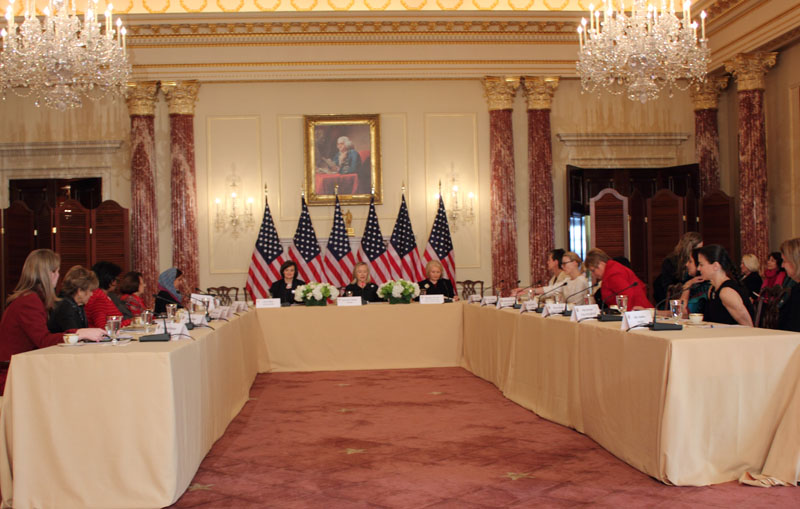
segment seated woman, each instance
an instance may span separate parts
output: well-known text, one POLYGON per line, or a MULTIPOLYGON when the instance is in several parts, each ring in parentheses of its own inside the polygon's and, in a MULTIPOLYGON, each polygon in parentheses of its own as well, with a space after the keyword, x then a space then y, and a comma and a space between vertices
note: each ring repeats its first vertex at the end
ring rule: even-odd
POLYGON ((59 296, 60 300, 56 304, 47 323, 48 328, 52 333, 74 332, 75 330, 88 327, 88 321, 83 307, 88 301, 93 292, 98 286, 98 279, 93 272, 81 266, 77 265, 69 269, 62 281, 62 289, 59 296))
POLYGON ((451 298, 455 301, 460 300, 455 293, 452 282, 448 279, 442 278, 443 270, 442 264, 437 260, 430 260, 426 265, 426 279, 418 283, 421 294, 432 295, 443 295, 447 298, 451 298))
MULTIPOLYGON (((800 332, 800 285, 795 284, 790 287, 790 293, 780 310, 778 326, 780 329, 789 331, 800 332)), ((783 262, 783 266, 786 272, 787 278, 796 282, 800 281, 800 238, 794 238, 783 242, 780 247, 782 254, 783 262)))
POLYGON ((146 286, 141 273, 132 271, 125 274, 121 279, 118 288, 120 298, 130 311, 133 316, 141 316, 142 312, 147 309, 142 297, 144 291, 146 286))
POLYGON ((353 277, 351 283, 345 287, 344 296, 358 296, 368 302, 376 302, 381 300, 377 294, 378 286, 374 283, 370 281, 369 266, 363 262, 358 262, 355 266, 353 272, 353 277))
POLYGON ((711 284, 709 281, 704 280, 698 269, 698 259, 699 249, 695 248, 692 252, 692 256, 687 261, 686 266, 687 274, 692 278, 683 283, 681 298, 685 313, 704 313, 709 291, 711 284))
MULTIPOLYGON (((121 272, 121 268, 112 262, 101 261, 92 266, 92 270, 98 278, 99 286, 92 294, 85 306, 85 310, 90 327, 104 328, 109 316, 123 316, 123 313, 111 299, 108 295, 116 290, 118 276, 121 272)), ((130 319, 122 319, 122 326, 130 325, 130 319)))
POLYGON ((562 266, 562 259, 565 252, 563 249, 558 248, 548 252, 546 259, 547 270, 551 272, 552 276, 548 281, 548 285, 536 287, 533 290, 535 295, 542 295, 554 291, 556 287, 563 284, 568 278, 568 277, 562 266))
POLYGON ((782 266, 783 264, 783 258, 781 252, 773 252, 769 254, 766 265, 766 269, 764 272, 763 282, 761 288, 766 288, 774 286, 781 286, 783 283, 786 276, 786 273, 782 266))
POLYGON ((290 304, 294 303, 294 293, 296 288, 307 283, 297 278, 297 267, 295 261, 289 260, 281 264, 280 271, 282 278, 271 285, 270 291, 270 295, 274 298, 280 299, 282 304, 286 303, 290 304))
POLYGON ((704 321, 729 324, 738 324, 752 327, 753 308, 747 292, 738 282, 733 264, 727 252, 722 246, 713 244, 701 248, 698 253, 698 268, 703 278, 711 283, 708 302, 704 314, 704 321))
MULTIPOLYGON (((63 335, 59 333, 51 333, 47 327, 47 312, 53 309, 56 302, 55 287, 59 277, 60 263, 59 255, 48 249, 40 249, 31 252, 26 259, 17 286, 7 301, 7 306, 0 323, 0 394, 4 389, 11 357, 16 354, 54 345, 63 341, 63 335)), ((98 341, 106 334, 104 330, 96 328, 79 328, 76 332, 81 339, 98 341)))
POLYGON ((158 314, 162 314, 166 312, 166 305, 171 303, 176 304, 178 308, 182 308, 182 295, 179 290, 183 283, 183 274, 181 270, 175 267, 171 267, 160 274, 158 280, 158 291, 154 306, 154 313, 158 314))
POLYGON ((669 288, 680 283, 684 283, 690 278, 686 272, 686 264, 691 256, 692 250, 703 246, 702 236, 697 232, 690 231, 685 233, 674 247, 672 252, 662 261, 661 269, 660 273, 653 282, 653 297, 655 301, 659 303, 664 301, 664 307, 668 309, 669 303, 665 301, 667 300, 669 288))
POLYGON ((594 282, 603 281, 600 291, 601 307, 615 304, 617 295, 628 295, 628 309, 641 309, 653 307, 646 296, 646 288, 643 282, 634 274, 632 270, 613 260, 603 251, 598 248, 593 248, 587 254, 585 268, 591 272, 594 282))
POLYGON ((741 286, 747 290, 751 300, 752 301, 757 298, 763 283, 761 276, 759 275, 760 265, 757 257, 752 254, 746 254, 742 256, 740 268, 742 274, 739 280, 741 286))
POLYGON ((567 285, 563 287, 562 293, 567 303, 578 304, 583 304, 586 293, 590 285, 582 269, 582 260, 579 255, 573 252, 565 252, 561 258, 561 266, 564 272, 567 276, 567 285))

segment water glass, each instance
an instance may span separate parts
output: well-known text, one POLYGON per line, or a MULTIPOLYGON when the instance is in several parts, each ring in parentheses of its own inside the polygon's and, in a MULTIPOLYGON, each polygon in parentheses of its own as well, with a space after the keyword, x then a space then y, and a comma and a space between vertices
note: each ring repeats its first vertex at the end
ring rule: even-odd
POLYGON ((616 303, 618 308, 621 313, 623 313, 627 312, 628 308, 628 296, 626 295, 617 295, 616 298, 616 303))
POLYGON ((170 319, 174 319, 177 309, 177 304, 167 304, 166 307, 167 318, 170 319))
POLYGON ((113 341, 117 341, 117 333, 121 327, 122 316, 116 315, 108 316, 105 328, 108 335, 113 341))
POLYGON ((145 331, 145 333, 149 333, 149 327, 153 320, 153 311, 151 310, 143 310, 141 315, 145 331))
POLYGON ((556 304, 558 304, 562 302, 562 296, 559 290, 553 294, 553 302, 556 304))
POLYGON ((677 321, 681 317, 682 313, 682 300, 670 300, 670 311, 673 318, 677 321))

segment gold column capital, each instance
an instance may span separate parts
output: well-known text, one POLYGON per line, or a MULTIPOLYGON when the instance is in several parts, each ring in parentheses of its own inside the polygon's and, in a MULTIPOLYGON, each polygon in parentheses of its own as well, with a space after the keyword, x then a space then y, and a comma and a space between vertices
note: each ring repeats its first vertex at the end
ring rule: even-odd
POLYGON ((754 53, 744 53, 735 55, 732 60, 725 63, 725 70, 733 74, 737 81, 737 91, 765 89, 764 77, 770 68, 774 66, 776 62, 777 52, 756 52, 754 53))
POLYGON ((488 76, 483 78, 484 95, 488 103, 489 111, 498 110, 512 109, 515 94, 520 84, 520 77, 515 77, 488 76))
POLYGON ((164 91, 168 105, 169 114, 193 115, 200 86, 199 82, 192 80, 193 81, 171 82, 161 82, 161 89, 164 91))
POLYGON ((729 78, 726 75, 721 77, 707 77, 704 81, 699 83, 695 86, 689 87, 689 93, 694 105, 694 111, 709 109, 718 109, 718 101, 721 91, 727 87, 729 78))
POLYGON ((524 91, 527 101, 527 108, 530 110, 538 110, 551 109, 552 98, 559 84, 559 77, 554 77, 524 76, 524 91))
POLYGON ((155 112, 155 105, 158 87, 158 82, 154 81, 147 81, 143 82, 128 82, 125 97, 130 116, 138 115, 147 116, 154 116, 155 112))

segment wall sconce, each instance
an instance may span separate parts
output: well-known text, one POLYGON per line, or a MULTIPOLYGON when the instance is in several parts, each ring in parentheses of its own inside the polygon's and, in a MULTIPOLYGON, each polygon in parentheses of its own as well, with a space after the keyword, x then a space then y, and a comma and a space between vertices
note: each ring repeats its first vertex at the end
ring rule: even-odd
MULTIPOLYGON (((458 176, 454 170, 454 166, 451 162, 451 168, 447 178, 447 186, 441 191, 443 196, 450 226, 453 231, 457 231, 460 226, 472 224, 475 218, 475 194, 470 191, 465 193, 459 182, 458 176)), ((439 195, 437 192, 434 197, 437 202, 439 195)))
POLYGON ((215 226, 218 231, 230 230, 234 234, 238 234, 242 228, 250 228, 254 226, 255 222, 252 211, 254 200, 252 197, 243 198, 241 192, 241 177, 235 175, 235 167, 233 167, 231 174, 226 177, 226 193, 223 199, 219 197, 215 198, 215 226))

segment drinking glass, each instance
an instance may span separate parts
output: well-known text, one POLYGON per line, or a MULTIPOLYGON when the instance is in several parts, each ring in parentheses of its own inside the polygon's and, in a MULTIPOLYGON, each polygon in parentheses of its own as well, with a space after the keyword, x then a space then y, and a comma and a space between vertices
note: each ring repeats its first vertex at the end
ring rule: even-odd
POLYGON ((177 304, 167 304, 166 306, 167 318, 170 319, 174 319, 176 312, 177 308, 177 304))
POLYGON ((562 302, 562 296, 560 292, 555 292, 553 296, 553 302, 556 304, 558 304, 562 302))
POLYGON ((628 305, 628 296, 626 295, 617 295, 616 298, 617 307, 621 313, 625 313, 627 311, 628 305))
POLYGON ((677 321, 681 317, 682 311, 682 300, 670 300, 670 310, 673 318, 677 321))
POLYGON ((120 327, 122 319, 122 316, 115 315, 113 316, 108 316, 107 321, 105 327, 107 333, 113 342, 117 340, 117 333, 120 327))
POLYGON ((145 333, 149 333, 149 327, 153 320, 153 311, 151 310, 143 310, 142 313, 142 319, 145 331, 145 333))

